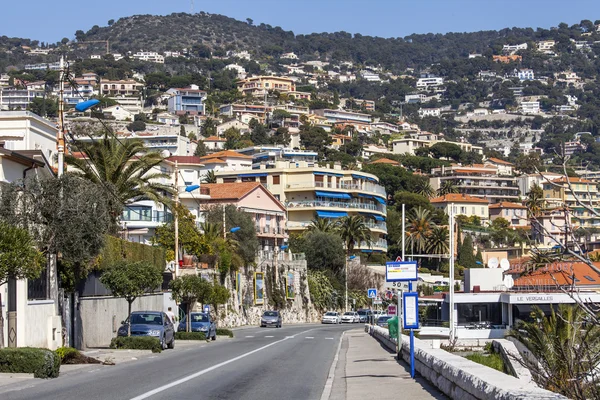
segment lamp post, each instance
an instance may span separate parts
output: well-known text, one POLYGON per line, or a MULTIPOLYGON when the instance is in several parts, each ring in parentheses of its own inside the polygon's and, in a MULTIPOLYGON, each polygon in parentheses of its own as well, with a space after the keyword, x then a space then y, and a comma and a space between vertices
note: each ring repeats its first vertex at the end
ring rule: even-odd
POLYGON ((348 257, 346 257, 345 270, 345 312, 349 311, 348 310, 348 261, 356 258, 356 256, 352 255, 348 257))

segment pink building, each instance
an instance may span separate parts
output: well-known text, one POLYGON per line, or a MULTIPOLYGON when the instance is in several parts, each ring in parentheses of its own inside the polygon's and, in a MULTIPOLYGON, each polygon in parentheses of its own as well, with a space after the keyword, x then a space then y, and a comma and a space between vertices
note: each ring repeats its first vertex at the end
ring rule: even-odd
POLYGON ((256 233, 261 245, 261 250, 268 251, 273 251, 276 247, 281 246, 288 237, 286 229, 286 210, 282 203, 275 198, 260 182, 238 182, 236 183, 202 184, 202 187, 208 189, 210 194, 210 199, 206 203, 210 205, 227 205, 232 204, 244 211, 251 214, 255 223, 256 233))
POLYGON ((527 207, 519 203, 505 202, 501 202, 489 205, 489 216, 491 221, 501 217, 509 221, 512 227, 517 228, 523 228, 529 226, 529 221, 527 213, 527 207))

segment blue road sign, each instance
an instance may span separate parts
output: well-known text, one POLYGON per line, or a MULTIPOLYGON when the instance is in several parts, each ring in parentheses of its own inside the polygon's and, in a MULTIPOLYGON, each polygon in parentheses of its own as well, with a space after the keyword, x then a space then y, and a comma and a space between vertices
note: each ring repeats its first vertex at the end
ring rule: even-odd
POLYGON ((373 299, 377 298, 377 289, 373 288, 369 289, 368 290, 368 298, 372 298, 373 299))
POLYGON ((204 305, 203 309, 204 313, 209 313, 210 311, 210 305, 204 305))

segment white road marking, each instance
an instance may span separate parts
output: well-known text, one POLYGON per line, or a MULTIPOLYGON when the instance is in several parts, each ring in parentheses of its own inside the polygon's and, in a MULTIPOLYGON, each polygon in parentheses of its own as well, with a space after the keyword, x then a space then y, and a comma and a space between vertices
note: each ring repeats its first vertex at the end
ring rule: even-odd
MULTIPOLYGON (((275 345, 288 340, 288 336, 286 338, 273 342, 254 350, 215 365, 178 380, 162 386, 133 398, 130 400, 143 400, 174 387, 191 380, 229 364, 256 353, 275 345)), ((299 334, 303 334, 316 328, 298 333, 299 334)))
POLYGON ((335 375, 335 371, 338 361, 343 337, 345 333, 343 331, 339 341, 337 350, 329 372, 327 380, 320 400, 329 400, 332 391, 333 383, 335 375))
POLYGON ((254 338, 254 336, 250 335, 248 335, 244 337, 248 338, 254 338))
POLYGON ((314 337, 305 337, 305 339, 314 339, 314 337))
POLYGON ((272 338, 275 336, 265 336, 265 338, 272 338))
POLYGON ((328 340, 334 340, 334 338, 332 337, 328 337, 324 339, 328 340))

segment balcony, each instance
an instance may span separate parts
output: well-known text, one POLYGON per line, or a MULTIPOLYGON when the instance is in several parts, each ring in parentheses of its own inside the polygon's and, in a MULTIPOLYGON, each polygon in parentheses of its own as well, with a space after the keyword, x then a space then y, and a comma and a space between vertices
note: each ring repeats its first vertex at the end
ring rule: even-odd
POLYGON ((375 223, 371 222, 366 222, 365 224, 368 228, 372 230, 374 229, 381 230, 387 232, 387 224, 384 222, 375 223))
POLYGON ((376 241, 373 241, 370 245, 370 246, 365 242, 361 242, 360 246, 358 247, 362 250, 369 250, 367 249, 374 250, 387 251, 388 247, 387 241, 384 239, 380 239, 376 241))
POLYGON ((255 225, 255 230, 258 236, 284 235, 285 233, 285 228, 281 227, 269 226, 263 226, 255 225))
POLYGON ((364 203, 353 203, 343 202, 329 201, 309 200, 307 201, 295 201, 287 203, 287 207, 290 209, 305 208, 334 208, 351 209, 372 211, 382 213, 386 215, 386 206, 364 203))
POLYGON ((319 182, 308 181, 304 182, 292 183, 286 185, 286 189, 312 189, 317 188, 334 189, 350 191, 362 191, 380 194, 380 195, 386 196, 385 188, 379 185, 366 183, 362 184, 354 181, 350 182, 339 182, 335 183, 329 182, 319 182))

